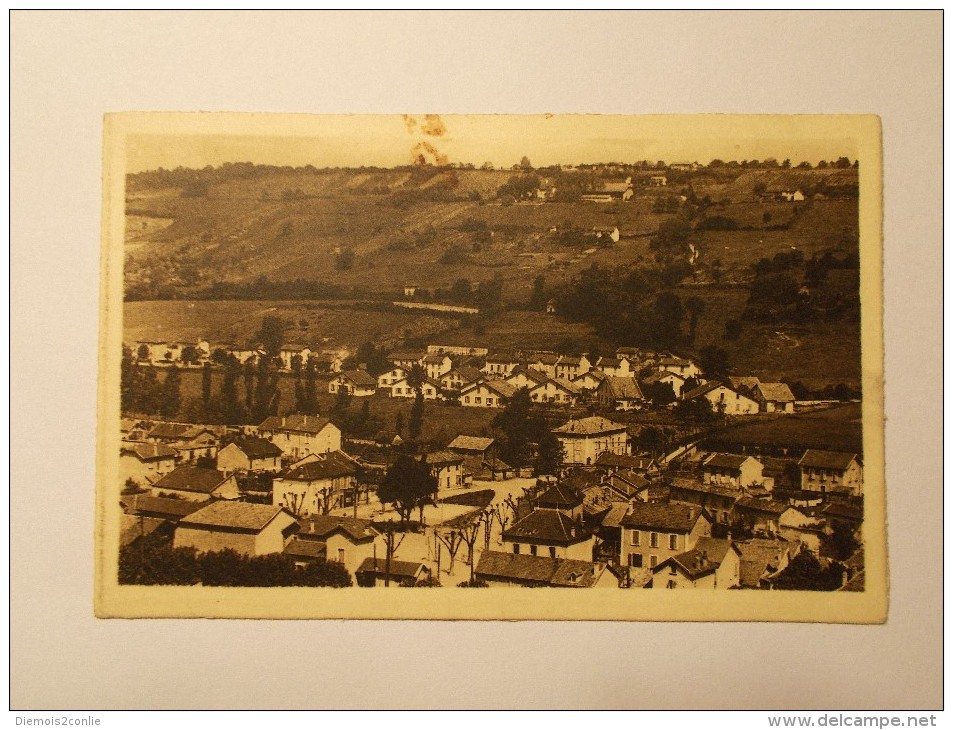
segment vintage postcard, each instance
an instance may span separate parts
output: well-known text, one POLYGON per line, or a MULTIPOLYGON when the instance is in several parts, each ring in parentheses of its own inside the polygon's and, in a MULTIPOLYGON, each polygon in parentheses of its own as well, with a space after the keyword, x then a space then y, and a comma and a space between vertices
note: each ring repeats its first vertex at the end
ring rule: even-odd
POLYGON ((310 115, 197 113, 117 113, 105 117, 95 613, 101 617, 878 622, 886 621, 888 590, 884 475, 880 122, 872 116, 310 115))

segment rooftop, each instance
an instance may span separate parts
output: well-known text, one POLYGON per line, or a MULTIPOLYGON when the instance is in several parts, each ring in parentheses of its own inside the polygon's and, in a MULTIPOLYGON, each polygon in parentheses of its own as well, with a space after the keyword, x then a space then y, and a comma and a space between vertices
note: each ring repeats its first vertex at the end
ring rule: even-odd
POLYGON ((692 529, 701 515, 701 511, 696 507, 670 503, 633 503, 631 513, 622 520, 623 526, 631 528, 654 529, 671 532, 687 533, 692 529))
POLYGON ((483 579, 532 583, 557 587, 591 587, 605 571, 605 565, 583 561, 510 553, 489 550, 483 552, 476 568, 476 573, 483 579))
POLYGON ((821 450, 813 449, 808 449, 798 463, 800 467, 833 469, 840 470, 846 470, 852 461, 856 459, 857 455, 853 453, 821 450))
POLYGON ((210 494, 227 479, 223 471, 188 465, 178 467, 155 483, 153 487, 159 489, 166 489, 210 494))
POLYGON ((570 545, 590 539, 591 534, 587 528, 558 511, 550 509, 537 509, 508 527, 503 534, 505 540, 520 542, 535 542, 549 544, 570 545))
POLYGON ((313 434, 319 434, 327 425, 333 425, 329 419, 311 415, 292 414, 285 416, 268 416, 258 427, 258 431, 282 431, 313 434))
POLYGON ((275 506, 243 502, 223 501, 214 501, 179 521, 179 526, 223 528, 230 528, 245 531, 260 532, 285 509, 275 506))
POLYGON ((593 435, 626 430, 626 426, 622 424, 616 423, 600 416, 591 416, 586 418, 570 420, 565 424, 553 430, 553 433, 583 435, 593 435))

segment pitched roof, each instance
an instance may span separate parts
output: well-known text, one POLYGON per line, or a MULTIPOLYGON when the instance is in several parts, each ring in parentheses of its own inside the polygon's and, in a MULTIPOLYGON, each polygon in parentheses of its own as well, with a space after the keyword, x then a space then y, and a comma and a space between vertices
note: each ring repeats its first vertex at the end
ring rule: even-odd
POLYGON ((167 523, 165 519, 154 517, 142 517, 129 514, 122 514, 120 517, 120 545, 124 547, 128 545, 139 537, 149 535, 167 523))
POLYGON ((722 469, 740 469, 743 464, 751 457, 746 455, 738 455, 723 453, 715 453, 704 460, 703 467, 710 467, 722 469))
POLYGON ((500 396, 506 398, 512 397, 517 392, 518 388, 512 384, 498 380, 486 380, 481 382, 472 384, 466 387, 462 392, 468 392, 479 388, 480 387, 485 387, 500 396))
POLYGON ((704 395, 720 387, 723 387, 729 390, 733 390, 731 388, 718 381, 710 381, 699 385, 686 393, 683 393, 682 398, 684 400, 691 400, 704 395))
POLYGON ((229 528, 245 531, 260 532, 281 513, 289 514, 283 508, 275 506, 244 502, 224 501, 213 501, 192 514, 185 517, 179 522, 180 526, 229 528))
POLYGON ((762 382, 757 385, 757 389, 764 400, 772 402, 794 402, 795 398, 788 385, 784 383, 766 383, 762 382))
POLYGON ((233 443, 238 448, 248 457, 252 459, 256 459, 280 457, 283 453, 282 449, 266 439, 258 437, 245 437, 240 439, 236 439, 233 443))
POLYGON ((167 474, 153 484, 154 488, 210 494, 228 478, 222 471, 189 465, 182 465, 167 474))
POLYGON ((369 374, 366 370, 355 370, 339 373, 334 379, 344 379, 348 380, 357 386, 363 386, 367 387, 372 386, 376 387, 377 383, 377 379, 369 374))
POLYGON ((643 399, 643 394, 637 382, 634 377, 618 377, 610 376, 603 381, 599 387, 609 389, 610 398, 624 400, 639 400, 643 399))
POLYGON ((706 484, 695 479, 680 477, 671 477, 669 480, 671 487, 684 490, 700 493, 731 498, 736 498, 741 494, 739 490, 724 486, 713 484, 706 484))
POLYGON ((422 364, 442 364, 445 359, 450 359, 448 355, 440 353, 431 353, 423 357, 421 361, 422 364))
POLYGON ((563 390, 573 395, 577 395, 581 393, 581 388, 571 381, 564 378, 554 378, 549 381, 555 384, 563 390))
POLYGON ((596 368, 592 368, 586 372, 578 375, 571 380, 575 382, 586 379, 588 377, 598 381, 604 380, 607 376, 606 373, 601 370, 596 368))
POLYGON ((791 505, 773 500, 769 499, 761 499, 748 496, 744 496, 737 499, 734 507, 743 511, 754 511, 779 516, 790 509, 794 509, 791 505))
POLYGON ((285 546, 284 553, 292 557, 298 557, 312 559, 326 559, 327 549, 326 543, 316 540, 303 539, 298 536, 293 536, 285 546))
POLYGON ((502 364, 516 363, 519 361, 510 354, 496 353, 495 354, 489 355, 485 358, 485 362, 504 363, 502 364))
POLYGON ((853 521, 863 521, 863 505, 854 505, 842 502, 831 501, 822 508, 822 514, 827 517, 832 517, 836 519, 843 519, 853 521))
POLYGON ((395 350, 388 354, 387 359, 394 361, 410 361, 408 360, 418 361, 427 355, 426 351, 406 350, 395 350))
POLYGON ((284 416, 268 416, 258 427, 258 431, 282 431, 313 434, 318 434, 331 423, 329 419, 311 415, 295 414, 284 416))
POLYGON ((772 573, 777 571, 784 557, 795 545, 788 540, 782 539, 753 538, 742 542, 735 542, 735 546, 741 554, 740 581, 742 586, 753 587, 759 587, 761 578, 768 573, 772 573))
POLYGON ((616 369, 620 367, 623 359, 622 358, 602 356, 597 362, 598 367, 601 369, 609 368, 616 369))
POLYGON ((198 436, 207 431, 214 436, 214 432, 210 429, 204 426, 188 423, 181 423, 159 422, 153 426, 148 435, 152 438, 156 438, 173 440, 185 440, 197 438, 198 436))
POLYGON ((549 381, 549 376, 538 370, 530 367, 518 366, 506 378, 506 382, 516 378, 517 376, 522 375, 528 380, 535 382, 537 384, 543 384, 549 381))
POLYGON ((440 450, 425 454, 425 462, 430 465, 438 465, 462 463, 464 458, 459 454, 446 450, 440 450))
POLYGON ((846 470, 849 466, 852 460, 856 459, 857 455, 853 453, 821 450, 813 449, 808 449, 797 464, 802 467, 834 469, 841 470, 846 470))
POLYGON ((573 508, 582 504, 583 500, 582 496, 574 489, 564 484, 556 484, 551 486, 536 498, 537 505, 544 507, 567 508, 573 508))
POLYGON ((652 384, 668 379, 674 378, 684 383, 687 379, 683 376, 668 370, 662 371, 654 371, 642 379, 643 384, 652 384))
POLYGON ((178 499, 154 497, 148 494, 138 494, 127 498, 127 514, 144 515, 160 517, 164 519, 177 520, 196 511, 202 507, 204 503, 178 499))
POLYGON ((633 503, 631 513, 625 517, 622 523, 625 527, 648 529, 655 529, 672 532, 690 532, 702 514, 698 507, 669 503, 633 503))
POLYGON ((446 447, 452 450, 456 449, 470 451, 476 451, 483 452, 496 442, 493 438, 466 435, 459 435, 446 447))
POLYGON ((760 384, 760 380, 754 376, 729 376, 728 380, 734 389, 744 388, 752 391, 760 384))
POLYGON ((484 579, 533 583, 558 587, 591 587, 602 575, 606 568, 604 564, 591 562, 488 550, 482 553, 475 572, 484 579))
POLYGON ((570 545, 590 539, 591 533, 586 527, 560 512, 552 509, 537 509, 513 524, 504 531, 503 538, 507 540, 570 545))
POLYGON ((314 460, 293 467, 279 478, 292 481, 318 481, 356 475, 357 470, 354 461, 340 450, 317 455, 314 460))
POLYGON ((548 365, 556 365, 560 358, 560 355, 549 352, 534 352, 527 359, 529 363, 538 362, 548 365))
POLYGON ((656 566, 652 573, 659 573, 666 564, 675 562, 694 580, 714 572, 722 563, 729 550, 738 550, 728 540, 709 537, 700 537, 693 549, 674 556, 656 566))
POLYGON ((485 374, 478 369, 471 366, 463 365, 454 368, 440 377, 443 378, 452 373, 456 373, 460 375, 462 379, 466 380, 470 382, 475 382, 484 378, 485 374))
POLYGON ((593 416, 580 419, 574 419, 553 430, 554 433, 581 435, 591 435, 620 430, 625 430, 626 426, 622 424, 616 423, 600 416, 593 416))
POLYGON ((596 465, 602 467, 611 467, 635 469, 647 469, 655 461, 647 457, 640 457, 636 456, 615 454, 611 452, 602 452, 596 460, 596 465))
POLYGON ((373 528, 370 520, 360 519, 350 517, 323 515, 314 515, 309 517, 299 519, 302 529, 302 536, 313 536, 317 538, 327 538, 334 534, 343 534, 354 542, 373 540, 379 533, 373 528))
POLYGON ((630 470, 626 470, 609 475, 607 478, 608 483, 614 490, 627 497, 631 497, 642 491, 648 487, 650 482, 639 474, 630 470))
MULTIPOLYGON (((425 567, 423 563, 397 560, 391 559, 390 564, 389 576, 393 578, 415 578, 420 570, 425 567)), ((383 577, 388 571, 386 558, 366 558, 357 569, 356 573, 374 573, 383 577)))
POLYGON ((172 459, 176 457, 178 452, 173 448, 165 444, 149 442, 136 442, 124 441, 121 445, 120 453, 136 456, 140 461, 150 461, 172 459))
POLYGON ((626 502, 611 502, 607 511, 601 521, 602 527, 617 528, 622 526, 622 522, 629 510, 629 504, 626 502))

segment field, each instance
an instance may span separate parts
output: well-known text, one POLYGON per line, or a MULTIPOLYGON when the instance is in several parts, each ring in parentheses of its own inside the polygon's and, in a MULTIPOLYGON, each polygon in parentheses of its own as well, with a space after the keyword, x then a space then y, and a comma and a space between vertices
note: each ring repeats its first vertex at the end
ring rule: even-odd
POLYGON ((861 403, 852 403, 845 405, 808 413, 781 416, 752 423, 743 423, 729 427, 706 439, 703 446, 711 449, 744 447, 761 449, 775 453, 794 453, 811 448, 859 453, 863 453, 861 403))
MULTIPOLYGON (((461 433, 472 435, 490 434, 490 423, 499 411, 492 409, 467 408, 426 401, 424 414, 422 440, 445 444, 461 433)), ((371 420, 377 420, 381 429, 393 432, 398 411, 403 414, 404 424, 408 422, 411 408, 413 403, 412 399, 398 399, 379 394, 365 398, 352 398, 348 410, 358 415, 363 407, 363 402, 368 402, 371 420)), ((181 389, 183 406, 186 410, 190 400, 200 400, 202 373, 196 370, 182 372, 181 389)), ((288 375, 279 378, 279 389, 281 395, 279 412, 283 415, 294 411, 294 380, 288 375)), ((327 379, 317 380, 318 399, 321 414, 328 414, 333 407, 336 397, 327 392, 327 379)), ((221 371, 215 371, 212 380, 212 394, 220 392, 222 376, 221 371)), ((243 380, 239 378, 239 395, 243 397, 243 380)), ((160 380, 165 376, 160 372, 160 380)))

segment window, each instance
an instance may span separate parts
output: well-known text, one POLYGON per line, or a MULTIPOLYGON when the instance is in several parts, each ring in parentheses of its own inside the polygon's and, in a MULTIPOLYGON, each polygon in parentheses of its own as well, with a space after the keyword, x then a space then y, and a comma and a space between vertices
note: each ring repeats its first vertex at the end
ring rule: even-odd
POLYGON ((530 554, 534 556, 538 555, 537 554, 537 546, 535 545, 531 545, 530 548, 530 554))
POLYGON ((642 568, 642 555, 639 553, 633 553, 629 555, 629 564, 631 567, 642 568))
POLYGON ((344 562, 344 556, 345 552, 344 548, 338 548, 338 551, 337 562, 342 563, 344 562))
POLYGON ((677 569, 673 562, 673 564, 670 567, 669 571, 670 575, 674 575, 673 576, 677 575, 677 569))
POLYGON ((659 539, 658 541, 659 535, 655 531, 650 534, 650 547, 657 548, 659 544, 659 539))
POLYGON ((669 580, 666 587, 668 589, 675 589, 676 587, 675 581, 669 580))
POLYGON ((650 557, 650 568, 654 569, 657 565, 658 560, 657 556, 653 555, 651 556, 650 557))
POLYGON ((673 535, 669 535, 669 550, 677 550, 677 535, 673 535))
POLYGON ((549 554, 550 558, 556 558, 556 548, 551 546, 550 548, 549 546, 549 554))
POLYGON ((631 537, 631 546, 640 546, 641 542, 641 534, 639 530, 633 530, 631 537))
POLYGON ((469 396, 465 396, 464 401, 467 404, 471 403, 470 402, 470 398, 469 396))
POLYGON ((482 404, 482 398, 478 396, 477 395, 474 399, 475 404, 480 405, 482 404))
POLYGON ((520 546, 518 543, 513 545, 513 553, 516 554, 520 554, 520 546))

